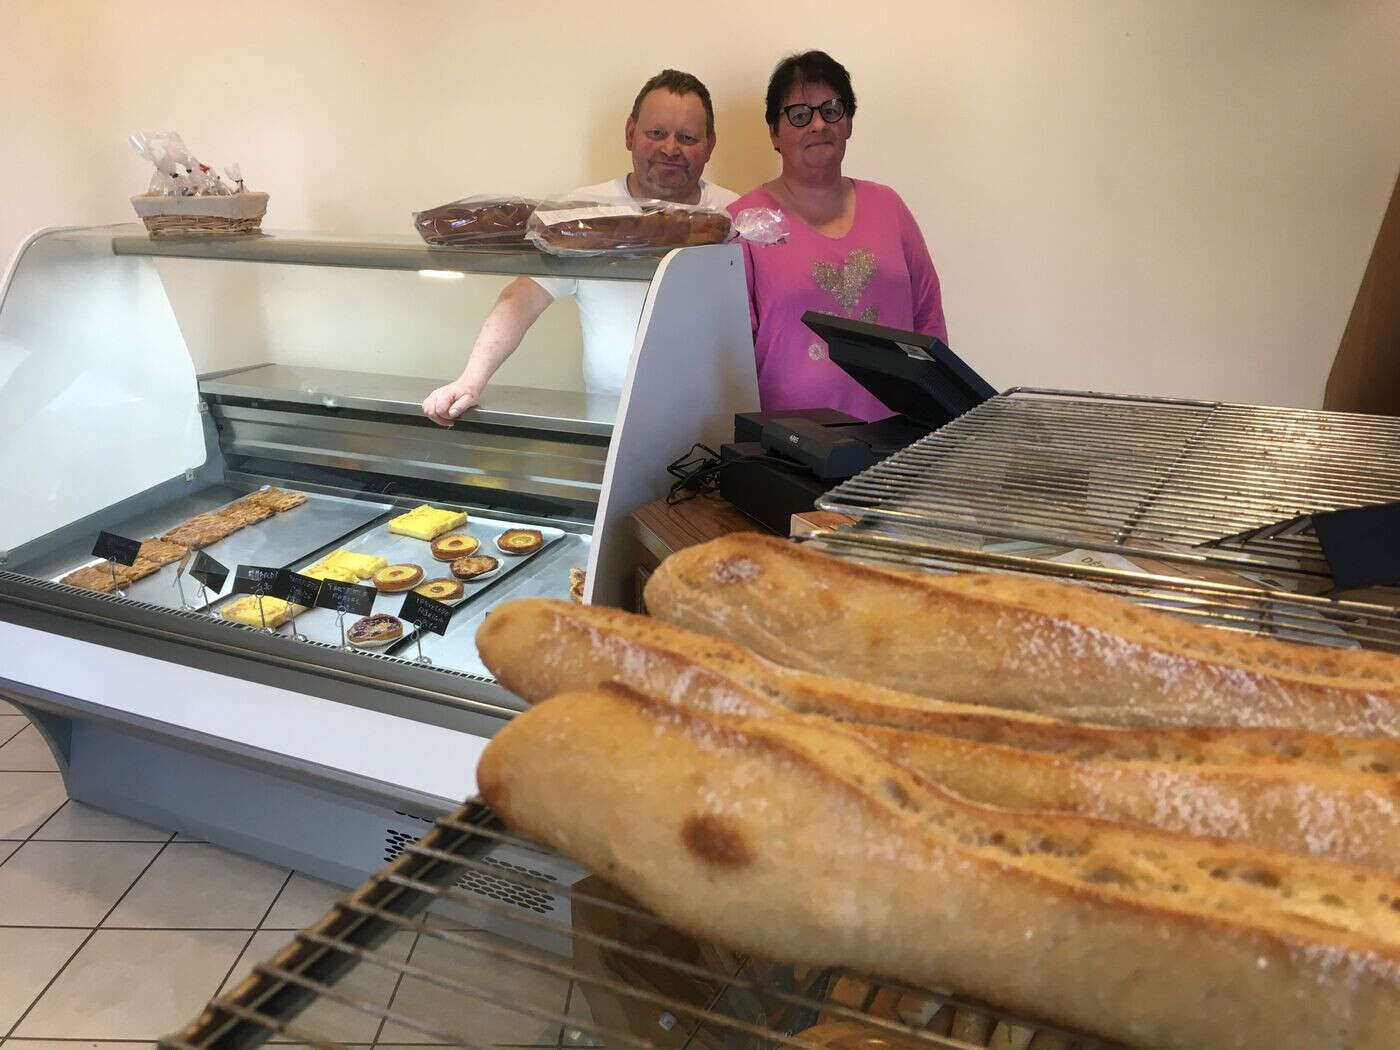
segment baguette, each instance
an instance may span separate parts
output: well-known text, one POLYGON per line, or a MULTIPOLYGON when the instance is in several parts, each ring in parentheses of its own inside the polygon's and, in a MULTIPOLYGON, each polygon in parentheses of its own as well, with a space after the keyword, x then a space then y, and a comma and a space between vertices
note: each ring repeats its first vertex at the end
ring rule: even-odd
POLYGON ((1400 880, 1320 861, 1055 815, 1029 815, 968 803, 913 774, 832 722, 756 719, 683 709, 611 684, 547 700, 513 719, 489 743, 476 772, 483 797, 511 828, 554 847, 617 885, 684 932, 782 960, 849 967, 923 985, 945 986, 1031 1017, 1160 1050, 1393 1050, 1400 1027, 1400 880))
POLYGON ((653 615, 693 630, 724 635, 775 661, 812 671, 836 673, 918 695, 1027 710, 1069 719, 1124 726, 1218 725, 1287 728, 1329 733, 1400 737, 1400 656, 1280 642, 1204 627, 1086 588, 1047 580, 988 574, 935 575, 859 565, 759 534, 735 534, 680 551, 666 559, 646 584, 645 601, 653 615))
POLYGON ((477 633, 478 653, 500 683, 529 702, 614 681, 681 706, 759 718, 816 712, 850 719, 849 728, 890 756, 970 800, 1011 808, 1064 812, 1137 823, 1172 832, 1235 839, 1274 849, 1324 856, 1400 875, 1400 776, 1355 771, 1347 765, 1400 763, 1395 740, 1343 740, 1341 748, 1316 735, 1252 730, 1214 730, 1198 740, 1181 730, 1128 730, 1066 724, 1065 754, 1036 750, 1053 742, 1057 724, 1047 719, 989 712, 894 694, 874 687, 780 668, 731 644, 622 611, 542 599, 522 599, 493 609, 477 633), (882 705, 952 709, 945 731, 909 730, 863 723, 868 709, 882 705))

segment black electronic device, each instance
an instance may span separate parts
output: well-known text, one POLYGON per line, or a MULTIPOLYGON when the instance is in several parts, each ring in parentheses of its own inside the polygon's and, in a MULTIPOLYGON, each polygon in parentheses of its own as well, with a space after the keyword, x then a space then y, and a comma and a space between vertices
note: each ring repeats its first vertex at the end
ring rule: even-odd
POLYGON ((803 323, 827 342, 829 358, 891 410, 926 433, 942 426, 997 394, 995 389, 936 337, 810 311, 802 316, 803 323))
POLYGON ((822 479, 835 481, 851 477, 875 464, 880 458, 867 442, 844 435, 842 427, 825 425, 800 416, 785 416, 767 422, 761 433, 760 444, 764 450, 794 461, 822 479))
POLYGON ((719 472, 719 494, 763 529, 781 535, 787 535, 792 514, 811 509, 817 499, 830 489, 831 484, 796 464, 767 453, 757 441, 722 445, 720 450, 722 468, 719 472))
POLYGON ((809 311, 801 318, 806 326, 827 342, 829 358, 896 414, 870 423, 829 408, 814 406, 809 409, 738 414, 735 418, 735 442, 721 447, 720 495, 765 528, 786 535, 792 514, 811 509, 818 498, 840 481, 855 475, 996 395, 996 390, 936 337, 809 311))

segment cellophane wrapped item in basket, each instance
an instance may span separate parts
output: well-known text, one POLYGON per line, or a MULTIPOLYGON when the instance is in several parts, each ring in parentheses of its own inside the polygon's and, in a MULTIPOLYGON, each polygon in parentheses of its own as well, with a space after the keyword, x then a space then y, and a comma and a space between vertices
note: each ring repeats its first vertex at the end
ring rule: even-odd
POLYGON ((230 164, 225 170, 230 182, 225 182, 213 168, 198 161, 175 132, 148 135, 137 132, 129 139, 136 152, 150 161, 155 169, 146 193, 131 198, 132 205, 152 236, 196 236, 249 234, 259 232, 268 201, 268 193, 246 190, 238 164, 230 164))
POLYGON ((642 254, 669 250, 677 247, 721 243, 731 237, 732 225, 729 215, 723 211, 657 200, 607 201, 547 200, 540 203, 528 220, 526 238, 543 252, 564 256, 588 256, 614 254, 642 254))
POLYGON ((519 196, 499 195, 477 195, 451 202, 413 214, 415 227, 425 242, 436 247, 524 246, 527 220, 538 205, 535 200, 519 196))

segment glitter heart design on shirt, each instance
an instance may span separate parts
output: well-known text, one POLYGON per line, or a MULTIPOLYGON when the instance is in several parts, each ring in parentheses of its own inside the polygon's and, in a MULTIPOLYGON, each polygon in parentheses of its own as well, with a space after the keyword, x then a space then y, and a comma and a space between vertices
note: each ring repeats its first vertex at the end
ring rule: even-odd
POLYGON ((877 271, 877 260, 874 253, 866 248, 856 248, 849 252, 843 265, 839 268, 824 260, 812 264, 811 275, 816 284, 831 295, 847 315, 851 314, 871 283, 877 271))

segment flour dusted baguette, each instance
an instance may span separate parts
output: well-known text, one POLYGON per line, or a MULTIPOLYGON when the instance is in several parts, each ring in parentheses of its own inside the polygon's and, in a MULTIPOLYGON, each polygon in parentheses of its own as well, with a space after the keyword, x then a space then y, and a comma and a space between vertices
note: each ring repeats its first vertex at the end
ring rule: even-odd
POLYGON ((857 683, 780 668, 728 642, 616 610, 541 599, 523 599, 494 609, 477 633, 478 652, 500 683, 532 703, 563 691, 615 681, 682 706, 761 718, 813 711, 846 719, 850 729, 918 772, 972 800, 1012 808, 1065 812, 1138 823, 1168 831, 1235 839, 1271 848, 1330 857, 1400 875, 1400 776, 1355 771, 1346 764, 1400 764, 1395 740, 1344 740, 1341 748, 1314 734, 1250 730, 1212 730, 1197 740, 1182 730, 1129 730, 1055 723, 1047 719, 938 703, 857 683), (864 724, 881 706, 948 714, 948 733, 864 724), (1054 742, 1057 727, 1067 732, 1060 755, 1034 749, 1054 742))
POLYGON ((548 700, 515 718, 489 743, 476 772, 484 798, 511 828, 553 846, 617 885, 684 931, 767 956, 822 965, 838 964, 971 995, 1029 1016, 1159 1050, 1393 1050, 1400 1019, 1400 881, 1335 864, 1152 832, 1132 832, 1083 818, 1024 815, 968 803, 928 783, 833 723, 791 719, 752 719, 684 709, 613 684, 548 700))
POLYGON ((1065 718, 1126 726, 1211 725, 1281 727, 1333 733, 1400 737, 1400 656, 1278 642, 1200 626, 1082 587, 1025 577, 984 574, 941 576, 856 565, 772 537, 738 533, 678 552, 664 561, 645 587, 650 612, 675 624, 737 640, 770 659, 812 671, 836 673, 920 695, 1034 711, 1065 718))

